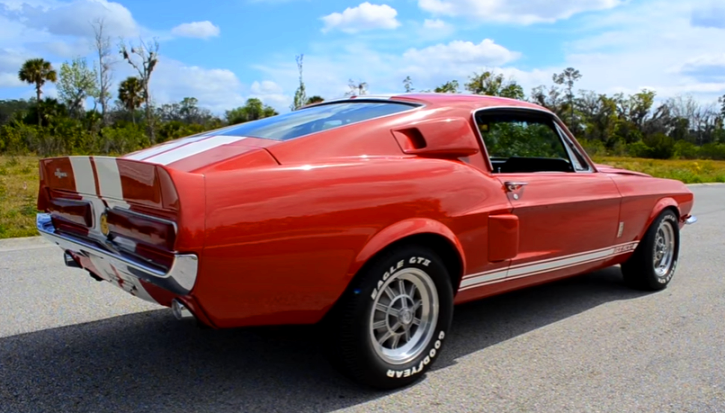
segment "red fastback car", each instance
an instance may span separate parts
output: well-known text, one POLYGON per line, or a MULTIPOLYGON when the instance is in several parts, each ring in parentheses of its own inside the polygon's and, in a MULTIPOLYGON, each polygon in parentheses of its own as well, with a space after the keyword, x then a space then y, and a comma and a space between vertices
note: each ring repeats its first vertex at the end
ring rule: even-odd
POLYGON ((392 97, 360 97, 321 103, 282 115, 228 127, 169 142, 120 157, 80 156, 60 157, 41 160, 37 226, 41 234, 64 250, 66 265, 86 269, 95 279, 108 281, 135 296, 173 308, 178 318, 191 317, 212 328, 320 323, 329 334, 331 360, 346 375, 364 384, 389 389, 415 382, 428 370, 446 345, 455 304, 621 264, 624 281, 633 287, 651 290, 665 289, 675 273, 680 245, 679 230, 692 222, 693 193, 681 182, 594 164, 557 116, 537 105, 503 98, 450 94, 406 94, 392 97))

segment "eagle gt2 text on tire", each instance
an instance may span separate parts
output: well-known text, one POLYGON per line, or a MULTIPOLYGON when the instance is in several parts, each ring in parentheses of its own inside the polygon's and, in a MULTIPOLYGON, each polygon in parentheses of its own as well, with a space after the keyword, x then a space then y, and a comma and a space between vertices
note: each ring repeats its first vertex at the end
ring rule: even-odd
POLYGON ((417 381, 434 363, 440 357, 452 319, 453 309, 453 293, 450 276, 441 259, 432 251, 426 248, 414 246, 405 246, 386 253, 376 259, 360 273, 348 294, 344 297, 335 319, 330 328, 330 334, 337 339, 332 353, 333 364, 349 378, 372 387, 383 389, 397 388, 417 381))

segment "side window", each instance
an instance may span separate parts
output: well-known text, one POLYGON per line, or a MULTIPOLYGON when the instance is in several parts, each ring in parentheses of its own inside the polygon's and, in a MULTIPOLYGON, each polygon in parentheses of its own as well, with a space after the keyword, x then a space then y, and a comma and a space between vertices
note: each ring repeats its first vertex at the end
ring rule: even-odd
POLYGON ((534 114, 512 113, 497 113, 482 111, 476 115, 477 124, 490 158, 494 173, 541 172, 574 172, 569 154, 553 122, 545 116, 538 116, 534 114))

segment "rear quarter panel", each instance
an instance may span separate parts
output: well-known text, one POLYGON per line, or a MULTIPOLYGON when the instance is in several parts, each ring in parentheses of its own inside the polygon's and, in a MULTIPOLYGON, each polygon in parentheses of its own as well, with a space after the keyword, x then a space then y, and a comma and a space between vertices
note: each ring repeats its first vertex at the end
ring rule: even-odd
POLYGON ((631 241, 641 239, 649 226, 664 209, 671 206, 676 208, 680 217, 687 215, 691 212, 694 201, 694 196, 687 186, 680 181, 642 176, 630 175, 610 174, 623 196, 621 207, 620 221, 625 223, 622 237, 622 241, 631 241))
MULTIPOLYGON (((217 326, 228 327, 240 325, 312 323, 318 321, 344 291, 357 268, 356 260, 375 236, 385 230, 407 220, 423 218, 417 222, 436 222, 449 229, 458 242, 466 258, 465 266, 474 271, 487 266, 487 223, 488 212, 508 209, 508 202, 499 184, 475 168, 461 162, 418 158, 381 158, 310 166, 281 166, 262 169, 211 173, 206 176, 206 237, 200 277, 193 293, 217 326)), ((401 236, 407 232, 397 230, 392 232, 401 236)))

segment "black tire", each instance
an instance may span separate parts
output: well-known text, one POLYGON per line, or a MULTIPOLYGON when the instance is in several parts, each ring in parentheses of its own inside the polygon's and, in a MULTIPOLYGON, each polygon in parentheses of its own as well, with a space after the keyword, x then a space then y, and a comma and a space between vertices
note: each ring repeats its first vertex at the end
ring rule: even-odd
POLYGON ((333 316, 328 320, 327 331, 330 361, 343 375, 360 384, 382 390, 391 390, 406 386, 418 381, 440 356, 448 335, 453 313, 453 290, 449 274, 441 258, 429 248, 409 245, 385 252, 366 265, 337 305, 333 316), (373 335, 382 340, 395 325, 399 325, 397 331, 408 329, 409 335, 394 336, 382 343, 391 347, 398 336, 403 348, 412 342, 409 357, 394 361, 381 354, 373 343, 373 335), (437 294, 438 308, 437 317, 431 314, 429 323, 425 323, 426 308, 432 309, 431 300, 427 306, 422 303, 437 294), (383 290, 390 286, 394 287, 387 291, 398 295, 394 301, 383 290), (405 294, 400 294, 397 285, 403 278, 405 294), (380 306, 388 308, 387 312, 374 309, 376 301, 380 306), (404 301, 409 310, 406 314, 400 310, 404 301), (421 305, 411 314, 419 297, 421 305), (414 291, 409 301, 410 291, 414 291), (376 324, 380 328, 372 329, 376 324), (407 338, 411 340, 403 345, 407 338), (429 295, 424 297, 422 291, 429 295))
POLYGON ((632 256, 626 262, 621 265, 624 281, 629 286, 635 289, 649 291, 658 291, 666 288, 675 274, 679 256, 680 242, 679 225, 677 215, 669 209, 662 212, 654 221, 648 230, 632 256), (664 235, 663 231, 671 234, 673 245, 671 251, 671 258, 663 268, 663 272, 658 273, 654 262, 658 240, 664 235))

